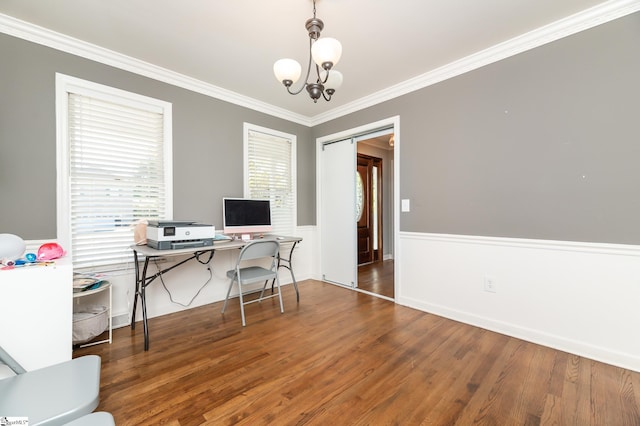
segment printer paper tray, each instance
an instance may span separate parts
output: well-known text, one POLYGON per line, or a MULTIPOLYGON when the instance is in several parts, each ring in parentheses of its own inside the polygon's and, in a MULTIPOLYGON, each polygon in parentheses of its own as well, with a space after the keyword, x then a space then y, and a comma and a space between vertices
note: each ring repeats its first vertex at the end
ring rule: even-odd
POLYGON ((182 248, 195 248, 202 247, 213 246, 213 238, 206 239, 191 240, 169 241, 161 241, 147 240, 147 245, 152 248, 159 250, 184 249, 182 248))

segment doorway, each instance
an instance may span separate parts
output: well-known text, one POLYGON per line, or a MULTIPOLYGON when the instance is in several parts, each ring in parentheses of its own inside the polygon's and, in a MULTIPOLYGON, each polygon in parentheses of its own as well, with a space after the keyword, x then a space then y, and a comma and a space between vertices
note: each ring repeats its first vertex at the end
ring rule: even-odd
MULTIPOLYGON (((395 299, 394 267, 392 236, 392 204, 393 196, 392 192, 393 184, 394 137, 393 128, 385 131, 363 136, 358 138, 357 149, 357 168, 356 197, 359 203, 362 202, 362 211, 357 220, 358 250, 358 263, 357 286, 359 290, 385 297, 391 299, 395 299)), ((359 205, 356 211, 360 212, 359 205)))
POLYGON ((395 248, 399 231, 399 204, 396 199, 399 186, 398 161, 393 157, 399 155, 399 118, 398 116, 320 138, 316 140, 317 157, 317 209, 320 244, 320 273, 324 281, 349 287, 359 291, 392 300, 396 297, 399 254, 395 248), (358 172, 356 147, 363 154, 370 157, 381 159, 381 164, 373 160, 370 166, 372 176, 378 176, 374 185, 382 189, 382 195, 376 198, 381 210, 371 210, 368 221, 379 224, 370 228, 367 240, 371 250, 358 250, 358 236, 357 223, 361 221, 360 215, 356 210, 356 188, 358 172), (368 251, 362 256, 371 256, 371 262, 365 261, 359 266, 359 251, 368 251), (390 291, 381 291, 379 284, 385 281, 390 291))

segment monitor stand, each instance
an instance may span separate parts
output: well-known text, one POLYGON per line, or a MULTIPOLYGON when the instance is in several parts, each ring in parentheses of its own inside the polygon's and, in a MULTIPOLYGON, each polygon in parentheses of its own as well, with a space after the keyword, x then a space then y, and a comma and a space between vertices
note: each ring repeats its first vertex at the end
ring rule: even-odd
POLYGON ((238 239, 247 242, 255 240, 264 238, 264 234, 262 233, 244 233, 239 235, 237 234, 236 233, 234 239, 238 239))

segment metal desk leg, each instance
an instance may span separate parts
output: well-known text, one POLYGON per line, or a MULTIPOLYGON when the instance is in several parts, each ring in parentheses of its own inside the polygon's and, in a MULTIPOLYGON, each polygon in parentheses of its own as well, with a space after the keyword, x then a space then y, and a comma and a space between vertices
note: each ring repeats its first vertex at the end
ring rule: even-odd
MULTIPOLYGON (((299 291, 294 273, 292 267, 292 258, 293 252, 295 248, 299 241, 293 242, 293 244, 289 253, 288 258, 282 258, 279 254, 278 259, 278 264, 277 268, 283 267, 289 270, 291 275, 294 286, 296 293, 298 303, 300 299, 299 291), (287 262, 289 265, 282 264, 281 261, 287 262)), ((272 292, 273 292, 275 280, 274 278, 271 285, 272 292)))
POLYGON ((140 299, 142 306, 143 321, 144 341, 144 350, 148 352, 149 346, 149 341, 148 324, 147 317, 146 296, 146 292, 147 280, 146 276, 149 262, 149 257, 146 257, 143 269, 140 295, 140 299))
POLYGON ((131 323, 130 325, 131 329, 135 329, 136 306, 137 306, 138 295, 140 290, 140 283, 141 281, 139 277, 139 273, 140 273, 139 269, 138 256, 136 250, 133 251, 134 257, 134 275, 135 273, 134 281, 135 279, 134 297, 132 311, 131 323))
POLYGON ((131 328, 135 330, 136 311, 138 298, 139 297, 142 307, 144 339, 144 346, 146 352, 149 347, 149 340, 148 327, 146 303, 146 298, 147 272, 149 261, 149 257, 146 256, 142 272, 140 272, 137 253, 134 251, 135 286, 135 291, 132 311, 131 328))
POLYGON ((141 299, 143 315, 143 320, 144 342, 144 350, 147 351, 149 350, 149 337, 147 317, 146 300, 146 286, 142 286, 141 299))
POLYGON ((143 268, 141 274, 139 270, 137 254, 134 249, 134 254, 136 281, 136 292, 134 296, 134 302, 132 311, 131 328, 135 330, 135 317, 138 297, 139 297, 142 308, 144 336, 144 348, 147 352, 149 348, 149 334, 146 299, 146 287, 163 274, 193 259, 197 259, 201 252, 196 252, 191 256, 169 267, 159 271, 151 276, 147 276, 150 257, 146 256, 143 268))

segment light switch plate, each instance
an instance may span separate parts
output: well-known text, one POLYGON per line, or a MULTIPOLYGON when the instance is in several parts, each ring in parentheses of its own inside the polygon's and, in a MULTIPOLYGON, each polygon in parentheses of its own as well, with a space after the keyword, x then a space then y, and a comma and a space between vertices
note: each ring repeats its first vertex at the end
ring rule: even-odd
POLYGON ((402 199, 401 202, 401 211, 404 212, 409 212, 410 210, 410 200, 408 199, 402 199))

